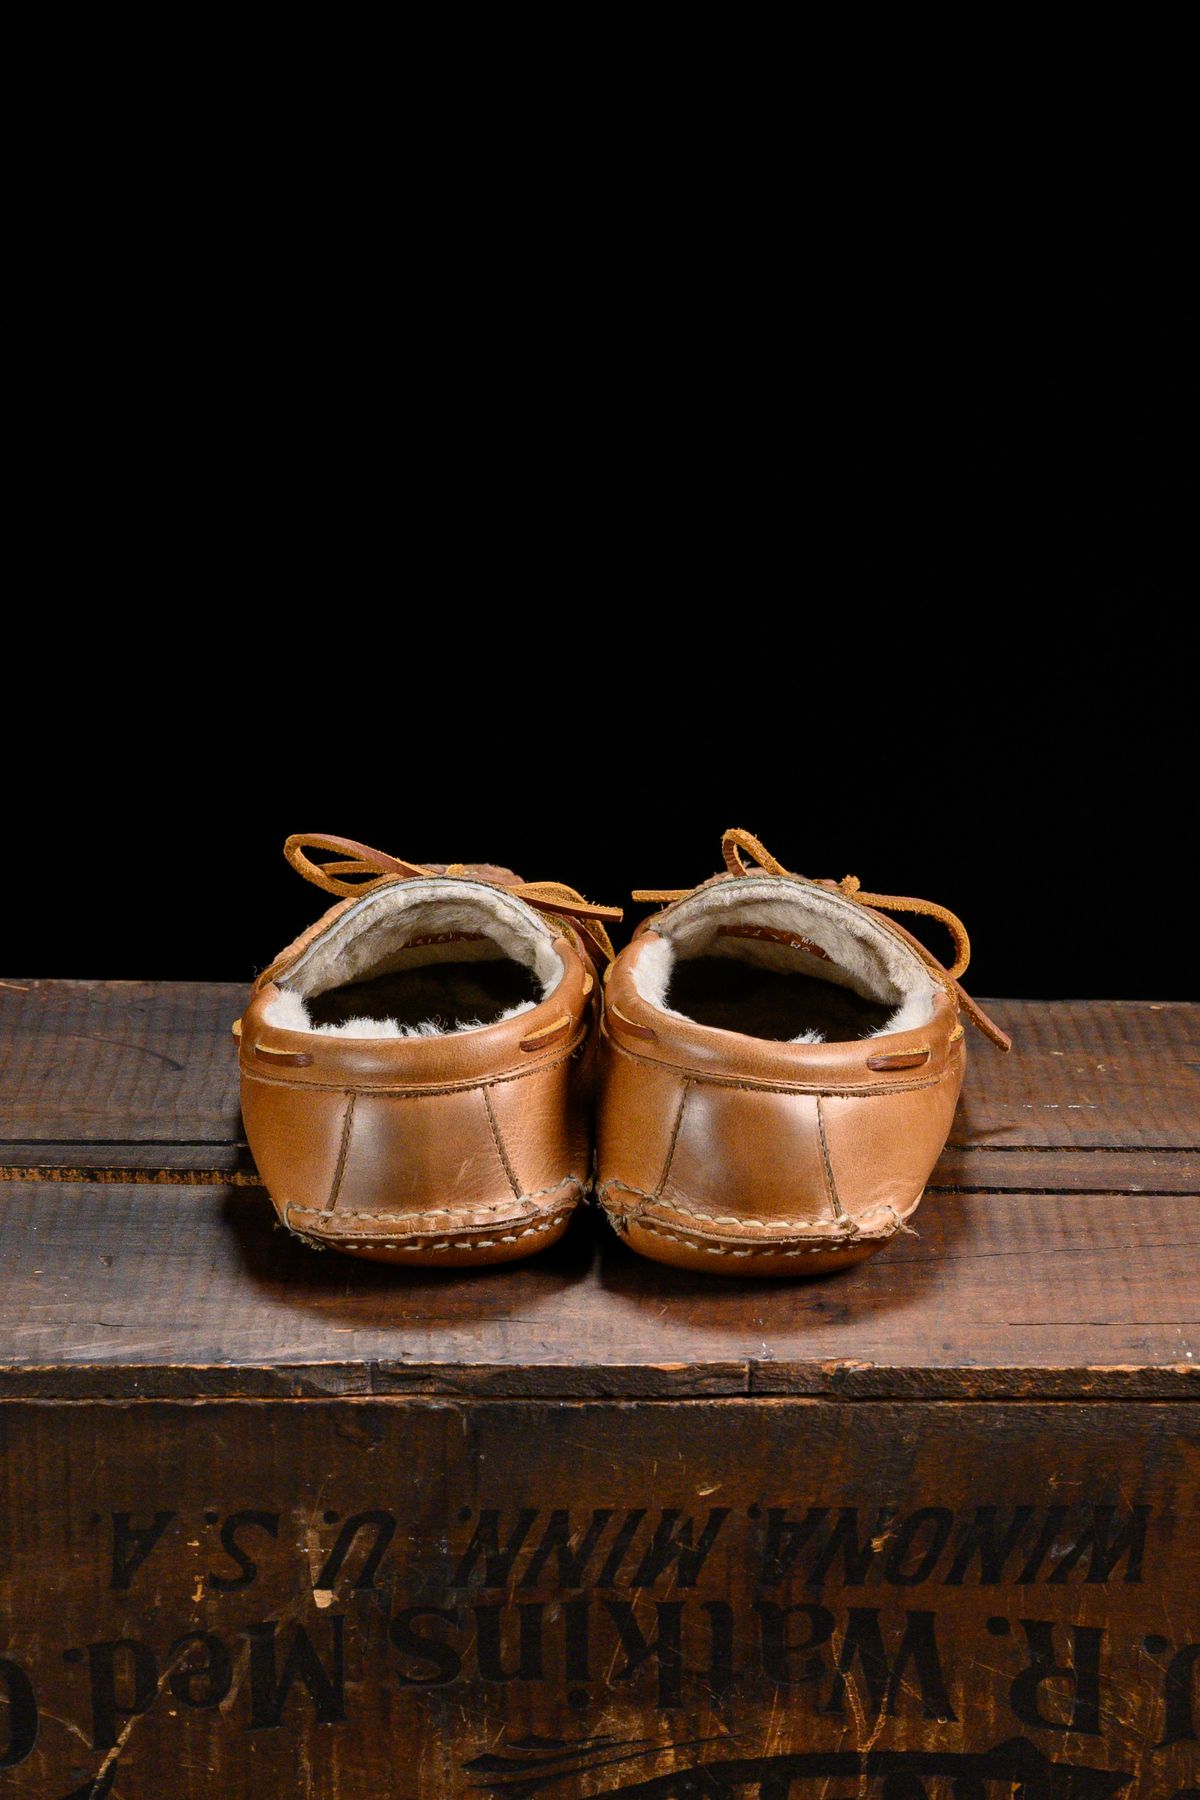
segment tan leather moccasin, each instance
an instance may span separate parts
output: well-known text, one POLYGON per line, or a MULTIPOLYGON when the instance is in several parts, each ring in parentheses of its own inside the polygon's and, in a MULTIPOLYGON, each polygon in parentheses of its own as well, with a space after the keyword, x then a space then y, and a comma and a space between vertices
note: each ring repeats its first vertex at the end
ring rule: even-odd
POLYGON ((862 893, 856 880, 814 881, 788 872, 750 833, 731 829, 722 839, 727 872, 688 892, 637 892, 635 899, 671 902, 643 924, 610 969, 605 987, 598 1142, 599 1199, 618 1234, 648 1258, 714 1273, 768 1275, 828 1272, 862 1260, 893 1238, 915 1211, 948 1134, 964 1074, 964 1013, 1003 1051, 1010 1040, 958 986, 970 954, 966 931, 957 917, 931 902, 862 893), (933 915, 950 930, 957 954, 949 970, 881 908, 933 915))
POLYGON ((501 1263, 524 1257, 556 1241, 590 1184, 593 1062, 600 971, 613 955, 602 921, 621 918, 620 909, 592 906, 573 890, 555 883, 522 883, 512 872, 489 865, 425 866, 407 863, 341 837, 295 836, 284 847, 289 863, 325 890, 344 897, 261 974, 238 1026, 243 1114, 250 1148, 283 1225, 311 1244, 379 1260, 433 1266, 501 1263), (310 851, 328 852, 333 860, 313 862, 310 851))

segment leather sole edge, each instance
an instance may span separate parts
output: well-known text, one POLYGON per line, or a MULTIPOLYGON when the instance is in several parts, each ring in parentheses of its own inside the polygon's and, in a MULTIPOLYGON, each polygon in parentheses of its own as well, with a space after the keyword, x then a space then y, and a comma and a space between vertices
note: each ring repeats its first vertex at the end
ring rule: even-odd
POLYGON ((456 1228, 450 1222, 436 1230, 423 1232, 405 1228, 405 1215, 397 1213, 384 1229, 373 1231, 329 1229, 337 1223, 337 1211, 315 1216, 311 1210, 273 1202, 280 1223, 294 1236, 316 1250, 332 1250, 366 1260, 426 1268, 499 1266, 535 1255, 561 1238, 584 1196, 577 1183, 571 1192, 553 1201, 491 1223, 456 1228), (305 1218, 302 1226, 294 1221, 297 1212, 305 1218))
POLYGON ((806 1278, 841 1271, 864 1261, 893 1240, 901 1232, 923 1198, 922 1194, 904 1214, 889 1209, 892 1222, 886 1227, 859 1232, 853 1219, 842 1222, 842 1228, 827 1235, 810 1234, 801 1239, 796 1233, 766 1228, 756 1238, 698 1230, 696 1215, 684 1215, 662 1202, 635 1212, 600 1203, 617 1236, 637 1253, 660 1263, 717 1276, 806 1278))

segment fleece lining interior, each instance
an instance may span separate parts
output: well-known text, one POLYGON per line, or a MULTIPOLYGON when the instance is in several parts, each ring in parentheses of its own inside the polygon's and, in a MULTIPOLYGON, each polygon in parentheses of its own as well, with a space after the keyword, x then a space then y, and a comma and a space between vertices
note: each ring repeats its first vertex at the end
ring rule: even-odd
POLYGON ((531 1010, 556 989, 564 974, 551 927, 528 905, 503 889, 486 883, 440 878, 435 881, 410 880, 370 891, 309 946, 279 980, 279 992, 264 1009, 266 1021, 286 1029, 352 1037, 393 1038, 440 1036, 483 1027, 531 1010))
POLYGON ((831 890, 796 881, 748 877, 717 883, 699 891, 658 920, 634 967, 634 979, 641 997, 665 1012, 712 1027, 770 1040, 802 1043, 845 1042, 918 1027, 932 1018, 936 982, 919 955, 860 906, 831 890))

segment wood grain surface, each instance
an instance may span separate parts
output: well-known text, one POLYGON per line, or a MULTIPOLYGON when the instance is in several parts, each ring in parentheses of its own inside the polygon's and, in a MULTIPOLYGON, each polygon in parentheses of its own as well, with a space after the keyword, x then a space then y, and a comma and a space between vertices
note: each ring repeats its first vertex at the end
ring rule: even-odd
POLYGON ((0 1163, 4 1164, 0 1390, 12 1396, 428 1394, 619 1396, 775 1393, 943 1397, 1174 1395, 1193 1391, 1200 1352, 1200 1008, 1181 1005, 995 1003, 1017 1046, 1009 1059, 974 1045, 966 1095, 933 1185, 913 1227, 880 1256, 828 1282, 719 1284, 633 1256, 590 1208, 551 1253, 505 1270, 426 1272, 384 1268, 313 1251, 277 1229, 240 1142, 231 1023, 242 996, 232 985, 20 982, 0 984, 0 1163))
POLYGON ((1200 1207, 1200 1009, 1179 1005, 994 1003, 1017 1045, 1009 1060, 974 1045, 964 1103, 914 1228, 869 1262, 826 1281, 715 1282, 633 1256, 590 1207, 548 1254, 502 1270, 413 1272, 315 1252, 278 1229, 241 1137, 230 1026, 244 999, 234 986, 8 982, 0 1001, 0 1791, 26 1800, 848 1800, 1197 1800, 1200 1643, 1200 1207))
POLYGON ((1 1393, 132 1394, 413 1391, 585 1395, 808 1392, 996 1395, 1016 1392, 1173 1394, 1194 1387, 1200 1347, 1200 1210, 1191 1196, 947 1194, 929 1196, 910 1235, 843 1276, 810 1282, 712 1281, 637 1257, 590 1207, 559 1246, 525 1263, 494 1271, 407 1271, 315 1252, 280 1230, 258 1189, 10 1183, 4 1199, 1 1393))
POLYGON ((0 1136, 5 1143, 27 1140, 51 1146, 83 1144, 108 1152, 129 1144, 191 1148, 202 1165, 209 1147, 244 1144, 238 1111, 236 1054, 229 1028, 246 1004, 246 990, 233 984, 10 980, 0 981, 0 1136))
POLYGON ((9 1717, 3 1791, 22 1800, 467 1800, 1054 1800, 1166 1800, 1190 1794, 1196 1756, 1193 1680, 1200 1632, 1197 1409, 1179 1403, 842 1402, 745 1399, 624 1402, 394 1400, 45 1406, 0 1403, 0 1557, 9 1627, 0 1672, 9 1717))

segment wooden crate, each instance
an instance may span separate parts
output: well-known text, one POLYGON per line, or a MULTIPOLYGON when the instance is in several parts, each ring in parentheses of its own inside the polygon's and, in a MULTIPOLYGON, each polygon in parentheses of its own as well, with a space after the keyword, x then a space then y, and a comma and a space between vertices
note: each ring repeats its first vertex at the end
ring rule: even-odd
POLYGON ((1178 1005, 996 1004, 1018 1047, 1008 1061, 976 1048, 963 1108, 913 1233, 851 1273, 811 1284, 715 1282, 632 1257, 590 1210, 548 1255, 498 1272, 408 1272, 314 1252, 277 1230, 240 1136, 230 1026, 243 994, 226 986, 12 982, 0 985, 3 1200, 0 1780, 3 1793, 40 1800, 436 1800, 638 1796, 642 1800, 1161 1800, 1195 1794, 1200 1644, 1197 1417, 1200 1064, 1196 1009, 1178 1005))

